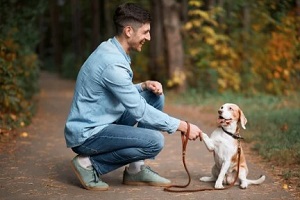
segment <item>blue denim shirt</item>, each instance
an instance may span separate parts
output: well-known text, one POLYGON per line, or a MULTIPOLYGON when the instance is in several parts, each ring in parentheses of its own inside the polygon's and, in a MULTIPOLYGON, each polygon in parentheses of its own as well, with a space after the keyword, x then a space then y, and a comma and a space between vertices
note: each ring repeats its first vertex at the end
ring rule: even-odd
POLYGON ((179 126, 180 120, 172 117, 154 108, 148 104, 143 97, 139 94, 142 90, 141 84, 132 84, 133 74, 130 66, 131 62, 130 58, 125 52, 121 45, 116 38, 112 38, 102 43, 98 47, 88 58, 83 65, 78 75, 75 88, 73 100, 71 106, 70 112, 67 119, 65 127, 65 136, 67 147, 74 147, 80 145, 88 138, 97 133, 105 127, 120 118, 125 109, 126 109, 134 116, 136 120, 166 132, 171 133, 175 132, 179 126))

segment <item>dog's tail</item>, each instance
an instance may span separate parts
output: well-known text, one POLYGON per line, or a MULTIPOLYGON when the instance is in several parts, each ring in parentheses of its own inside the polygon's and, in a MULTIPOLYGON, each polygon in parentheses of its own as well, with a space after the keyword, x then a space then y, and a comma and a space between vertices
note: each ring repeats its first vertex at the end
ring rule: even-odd
POLYGON ((252 184, 256 185, 260 184, 264 182, 266 177, 264 176, 266 175, 261 175, 261 177, 260 178, 255 180, 251 180, 247 179, 247 181, 249 185, 252 184))

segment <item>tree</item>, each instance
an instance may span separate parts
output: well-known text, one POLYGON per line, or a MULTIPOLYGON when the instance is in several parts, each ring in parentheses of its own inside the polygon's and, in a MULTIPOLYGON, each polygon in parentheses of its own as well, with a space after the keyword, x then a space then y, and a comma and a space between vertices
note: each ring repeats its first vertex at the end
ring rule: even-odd
POLYGON ((151 32, 150 53, 150 63, 149 67, 150 79, 156 79, 163 80, 163 78, 167 73, 166 64, 166 60, 164 59, 165 49, 163 35, 163 24, 161 19, 162 19, 162 5, 160 0, 155 0, 151 1, 151 15, 153 19, 151 28, 151 32))
POLYGON ((76 58, 80 61, 83 55, 83 34, 81 13, 80 2, 77 0, 71 0, 72 14, 72 38, 73 50, 76 58))
POLYGON ((53 47, 53 52, 55 68, 56 69, 60 72, 62 71, 62 67, 61 69, 62 63, 62 55, 61 36, 61 27, 59 21, 59 13, 60 15, 58 4, 57 6, 57 1, 51 0, 49 0, 50 9, 51 25, 51 32, 52 34, 51 39, 53 47))
POLYGON ((183 45, 181 33, 180 8, 180 4, 173 0, 162 0, 163 17, 164 33, 166 45, 166 57, 168 68, 168 76, 170 79, 168 83, 169 87, 176 87, 179 92, 185 90, 185 84, 184 61, 184 53, 182 43, 183 45))
POLYGON ((19 0, 13 1, 6 1, 0 0, 0 52, 0 135, 3 133, 8 133, 17 127, 23 126, 29 123, 36 107, 35 106, 35 96, 38 91, 38 84, 39 64, 37 56, 35 52, 38 43, 39 37, 38 20, 45 9, 47 3, 44 1, 23 1, 19 0))
POLYGON ((296 0, 296 15, 298 18, 298 25, 297 30, 298 28, 297 32, 298 30, 298 38, 300 38, 300 24, 299 26, 300 20, 300 0, 296 0))
POLYGON ((99 44, 100 40, 100 15, 99 10, 100 12, 99 5, 99 1, 97 0, 93 0, 91 1, 92 17, 92 42, 91 47, 93 51, 99 44))
POLYGON ((113 36, 114 32, 114 29, 112 15, 114 7, 115 8, 114 4, 112 7, 111 3, 106 0, 102 0, 98 3, 100 3, 100 22, 101 26, 100 31, 100 41, 104 41, 113 36))

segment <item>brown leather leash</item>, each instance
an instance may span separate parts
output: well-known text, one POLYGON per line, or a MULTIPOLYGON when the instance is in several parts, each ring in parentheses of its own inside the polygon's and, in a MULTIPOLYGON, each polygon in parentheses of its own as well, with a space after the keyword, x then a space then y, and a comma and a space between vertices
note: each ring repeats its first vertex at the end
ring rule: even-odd
MULTIPOLYGON (((238 138, 238 165, 237 172, 236 176, 234 180, 231 184, 226 187, 218 189, 214 188, 208 188, 190 189, 171 189, 174 188, 185 188, 189 186, 191 182, 191 178, 190 174, 186 165, 186 160, 185 162, 187 144, 189 139, 190 130, 190 126, 189 122, 186 121, 187 125, 187 131, 185 135, 184 132, 181 132, 182 146, 182 161, 186 172, 188 176, 188 180, 187 184, 183 185, 171 185, 167 187, 164 188, 164 191, 171 192, 178 192, 176 193, 185 192, 195 192, 206 191, 219 190, 223 190, 231 188, 236 182, 238 178, 239 173, 240 157, 241 151, 240 142, 238 138)), ((199 138, 200 140, 201 142, 201 138, 199 138)))

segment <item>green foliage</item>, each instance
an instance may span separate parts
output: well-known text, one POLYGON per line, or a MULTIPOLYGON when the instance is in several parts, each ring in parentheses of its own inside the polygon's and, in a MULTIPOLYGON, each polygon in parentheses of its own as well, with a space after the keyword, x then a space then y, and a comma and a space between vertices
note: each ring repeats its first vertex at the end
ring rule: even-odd
POLYGON ((38 90, 38 84, 39 64, 37 56, 34 51, 38 40, 38 33, 35 24, 35 18, 38 14, 37 7, 41 10, 42 4, 40 4, 36 1, 32 1, 31 3, 20 1, 1 1, 0 14, 1 12, 1 17, 0 54, 0 126, 2 130, 10 130, 16 127, 23 126, 29 123, 34 112, 34 96, 38 90))
POLYGON ((300 57, 299 24, 299 16, 296 15, 294 8, 294 1, 268 1, 226 0, 222 6, 215 5, 208 9, 205 6, 201 1, 189 0, 189 20, 185 25, 186 49, 188 53, 187 60, 188 65, 192 66, 190 69, 190 85, 198 90, 207 92, 212 90, 221 92, 228 91, 235 91, 250 95, 264 92, 277 95, 286 94, 299 89, 300 78, 299 79, 300 68, 299 55, 300 57))
POLYGON ((238 60, 237 61, 238 56, 232 47, 231 48, 229 37, 222 33, 224 29, 216 19, 216 16, 221 15, 225 11, 220 7, 215 7, 208 11, 204 11, 202 8, 202 2, 190 0, 189 21, 185 24, 187 49, 189 55, 188 62, 192 67, 190 70, 193 77, 190 84, 194 85, 198 88, 202 88, 206 90, 217 90, 221 91, 228 90, 239 91, 241 82, 238 72, 238 68, 234 67, 238 60), (205 87, 200 87, 204 81, 205 87), (195 80, 199 80, 199 82, 194 82, 195 80), (194 77, 198 75, 199 77, 194 77))

